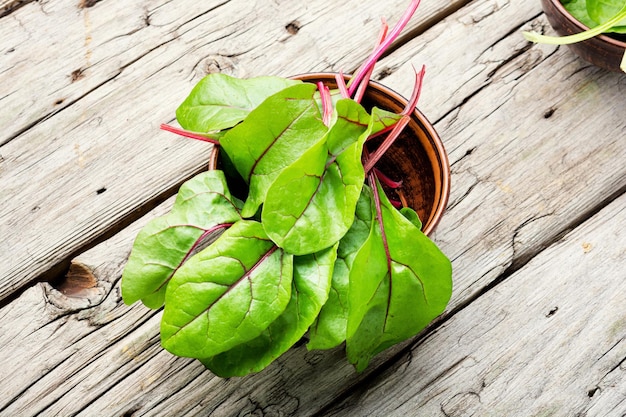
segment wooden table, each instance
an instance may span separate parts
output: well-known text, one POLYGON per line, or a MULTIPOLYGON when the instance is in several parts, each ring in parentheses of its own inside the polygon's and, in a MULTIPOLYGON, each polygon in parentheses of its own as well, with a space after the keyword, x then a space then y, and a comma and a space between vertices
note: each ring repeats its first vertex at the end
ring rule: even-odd
POLYGON ((292 349, 263 372, 245 378, 219 379, 193 360, 174 357, 160 347, 158 329, 161 313, 122 303, 118 282, 135 234, 148 219, 167 211, 180 183, 205 169, 211 147, 157 130, 160 123, 173 121, 175 108, 203 75, 215 71, 242 77, 271 74, 284 76, 313 71, 353 71, 375 44, 381 15, 396 22, 409 1, 239 0, 0 0, 0 307, 0 415, 5 416, 549 416, 625 416, 626 407, 626 76, 593 68, 563 47, 528 44, 519 32, 530 29, 552 34, 537 0, 425 0, 396 48, 380 62, 374 77, 405 95, 411 94, 413 67, 427 66, 426 84, 419 106, 442 136, 452 164, 452 191, 447 212, 433 238, 454 262, 454 293, 446 312, 421 335, 378 356, 366 371, 358 375, 347 362, 342 349, 309 353, 303 344, 292 349))

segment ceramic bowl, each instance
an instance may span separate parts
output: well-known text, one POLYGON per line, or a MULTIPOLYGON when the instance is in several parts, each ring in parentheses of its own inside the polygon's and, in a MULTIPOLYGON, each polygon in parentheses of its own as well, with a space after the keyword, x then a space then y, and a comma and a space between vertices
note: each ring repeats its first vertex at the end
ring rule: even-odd
MULTIPOLYGON (((402 180, 403 184, 400 190, 407 205, 416 210, 423 224, 422 229, 427 236, 433 231, 440 220, 448 201, 450 189, 450 167, 446 151, 440 138, 432 125, 422 113, 416 109, 411 116, 411 120, 401 135, 376 165, 384 174, 395 181, 402 180)), ((368 111, 374 106, 400 114, 408 101, 397 93, 378 83, 371 81, 362 103, 368 111)), ((334 73, 311 73, 292 77, 292 78, 314 83, 321 81, 331 89, 337 88, 334 73)), ((218 166, 219 149, 216 147, 209 164, 210 170, 218 166)), ((400 196, 393 190, 387 190, 390 199, 401 200, 400 196)), ((370 145, 375 149, 375 140, 370 145)))
MULTIPOLYGON (((600 35, 585 41, 568 45, 573 52, 588 62, 599 67, 613 71, 621 71, 620 66, 621 61, 626 49, 626 37, 620 35, 619 39, 611 36, 604 35, 600 35)), ((564 36, 579 33, 590 29, 573 17, 564 7, 559 0, 541 0, 543 10, 547 17, 550 24, 559 35, 564 36)))

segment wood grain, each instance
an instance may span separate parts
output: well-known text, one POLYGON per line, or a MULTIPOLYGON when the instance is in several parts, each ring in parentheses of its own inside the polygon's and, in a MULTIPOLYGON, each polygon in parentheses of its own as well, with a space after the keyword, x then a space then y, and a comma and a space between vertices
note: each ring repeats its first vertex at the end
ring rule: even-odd
MULTIPOLYGON (((303 11, 300 1, 279 1, 215 0, 200 2, 190 0, 121 2, 103 1, 85 9, 75 0, 30 3, 1 19, 0 28, 0 74, 5 82, 0 83, 0 126, 0 183, 0 236, 0 301, 35 280, 55 279, 73 256, 87 248, 104 235, 110 235, 170 195, 186 179, 206 167, 210 148, 157 130, 160 123, 173 121, 175 109, 194 85, 205 73, 218 71, 242 77, 271 74, 286 76, 309 71, 338 70, 353 71, 374 47, 382 15, 395 23, 407 3, 359 2, 354 0, 337 4, 320 0, 307 3, 303 11), (353 24, 344 25, 347 15, 353 24)), ((454 10, 465 1, 454 0, 424 6, 408 30, 421 30, 448 10, 454 10)))
POLYGON ((352 396, 325 415, 332 416, 394 416, 417 415, 456 417, 469 415, 484 416, 622 416, 626 408, 626 274, 622 267, 626 262, 626 237, 613 226, 626 223, 626 196, 625 194, 578 228, 531 260, 527 265, 453 317, 426 340, 415 347, 396 365, 362 386, 352 396))
MULTIPOLYGON (((87 297, 68 297, 59 281, 34 285, 0 310, 0 378, 13 383, 0 385, 0 415, 214 415, 360 415, 422 415, 419 406, 438 415, 485 415, 486 406, 493 403, 514 414, 517 403, 537 398, 537 415, 558 386, 564 387, 562 403, 578 410, 584 399, 589 415, 602 415, 623 407, 623 307, 617 303, 625 292, 623 275, 607 277, 624 260, 624 240, 617 234, 624 222, 623 197, 609 204, 626 190, 626 153, 626 125, 619 111, 605 112, 602 105, 623 110, 626 78, 591 68, 563 48, 528 45, 518 32, 523 28, 548 29, 537 2, 472 1, 381 61, 377 76, 398 92, 411 91, 412 66, 427 65, 427 80, 419 107, 433 120, 449 152, 453 171, 451 204, 433 238, 453 260, 455 289, 453 299, 442 320, 421 336, 379 355, 364 374, 356 374, 346 361, 341 348, 328 352, 308 352, 303 344, 291 350, 262 373, 244 378, 217 379, 195 361, 173 357, 159 347, 158 330, 160 315, 138 305, 124 306, 119 295, 119 279, 137 229, 152 215, 165 212, 172 201, 75 259, 98 280, 87 297), (576 292, 578 279, 587 275, 599 277, 582 297, 576 292), (571 361, 563 352, 572 345, 571 361)), ((180 93, 200 76, 193 67, 217 45, 229 52, 244 47, 267 20, 267 14, 240 17, 253 26, 228 27, 220 18, 242 14, 241 3, 231 0, 215 12, 189 18, 198 9, 182 1, 163 4, 158 10, 187 15, 168 27, 166 14, 160 14, 164 29, 183 24, 179 37, 143 55, 117 75, 68 107, 1 146, 0 179, 11 179, 0 191, 14 200, 0 207, 0 258, 3 294, 8 294, 103 233, 201 168, 206 147, 153 133, 158 123, 173 113, 163 103, 180 101, 180 93), (211 43, 204 30, 208 22, 233 33, 211 43), (59 128, 53 139, 44 134, 59 128)), ((292 1, 273 1, 266 4, 276 21, 300 21, 298 33, 268 47, 282 59, 269 63, 256 46, 236 58, 215 58, 227 71, 246 76, 265 69, 281 72, 290 59, 303 68, 326 53, 337 58, 368 50, 363 40, 326 50, 315 43, 327 15, 312 1, 305 16, 292 1)), ((100 2, 87 11, 102 11, 113 2, 100 2)), ((33 12, 28 5, 11 15, 17 17, 33 12)), ((305 69, 336 69, 334 60, 329 66, 305 69)))

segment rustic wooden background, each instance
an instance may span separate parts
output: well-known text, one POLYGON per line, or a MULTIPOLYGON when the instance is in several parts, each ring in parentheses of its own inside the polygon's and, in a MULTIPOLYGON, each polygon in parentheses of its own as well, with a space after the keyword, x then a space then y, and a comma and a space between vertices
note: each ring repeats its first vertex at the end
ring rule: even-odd
POLYGON ((307 352, 305 345, 296 346, 262 373, 244 378, 218 379, 193 360, 176 358, 160 348, 158 332, 159 314, 139 305, 125 306, 120 298, 119 278, 136 232, 148 219, 167 210, 180 183, 205 169, 211 147, 157 130, 160 123, 173 121, 175 108, 204 74, 217 71, 236 76, 289 75, 314 71, 353 71, 374 45, 382 15, 393 25, 409 1, 189 0, 0 0, 0 385, 0 415, 5 416, 514 416, 626 416, 626 75, 596 69, 573 55, 567 48, 528 44, 519 32, 530 29, 552 34, 537 0, 425 0, 395 48, 378 65, 375 78, 407 96, 413 84, 412 67, 428 67, 420 106, 442 136, 452 164, 452 192, 449 207, 433 238, 453 261, 455 290, 447 311, 421 335, 380 355, 364 373, 358 375, 346 361, 341 348, 326 352, 307 352))

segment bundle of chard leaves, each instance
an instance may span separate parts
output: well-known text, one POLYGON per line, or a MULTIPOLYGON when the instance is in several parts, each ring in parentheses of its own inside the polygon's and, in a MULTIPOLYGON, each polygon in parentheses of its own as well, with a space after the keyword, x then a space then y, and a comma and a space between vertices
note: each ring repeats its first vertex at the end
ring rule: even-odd
MULTIPOLYGON (((523 32, 524 35, 527 40, 538 43, 553 44, 570 44, 583 41, 604 33, 607 34, 626 34, 626 0, 562 0, 561 2, 566 10, 577 20, 589 28, 589 30, 573 35, 558 37, 547 36, 541 35, 535 32, 523 32)), ((626 73, 626 50, 619 68, 626 73)))
POLYGON ((128 305, 140 300, 150 308, 164 307, 160 331, 162 346, 175 355, 196 358, 217 375, 227 377, 259 372, 307 334, 309 349, 330 349, 345 342, 348 360, 362 371, 375 354, 418 333, 443 311, 451 295, 451 266, 449 260, 421 230, 420 219, 409 207, 398 209, 384 193, 381 181, 394 185, 373 166, 407 123, 417 101, 424 72, 416 73, 415 90, 405 110, 399 115, 375 107, 368 113, 360 103, 374 64, 412 16, 420 1, 414 1, 390 33, 384 22, 377 48, 346 85, 343 75, 336 76, 339 87, 335 92, 324 85, 274 77, 239 79, 215 73, 202 79, 175 113, 182 129, 169 126, 163 128, 192 138, 209 141, 218 146, 224 169, 207 171, 182 184, 171 213, 151 221, 138 234, 122 278, 122 297, 128 305), (380 146, 370 154, 363 145, 370 137, 387 135, 380 146), (246 194, 235 198, 230 187, 237 178, 245 182, 246 194))

